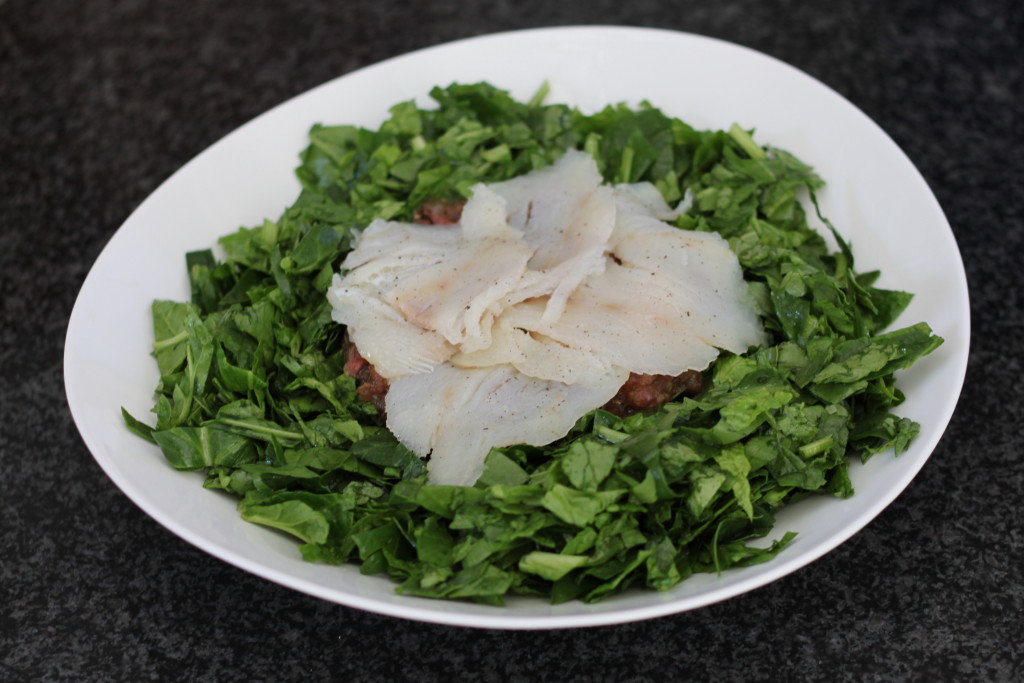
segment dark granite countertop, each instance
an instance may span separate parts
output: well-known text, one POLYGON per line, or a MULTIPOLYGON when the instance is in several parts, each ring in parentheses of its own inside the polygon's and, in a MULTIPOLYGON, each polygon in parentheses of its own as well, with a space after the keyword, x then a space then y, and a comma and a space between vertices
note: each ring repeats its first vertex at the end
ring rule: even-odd
POLYGON ((482 681, 841 680, 1024 681, 1024 470, 1021 271, 1024 201, 1024 8, 1010 0, 797 2, 792 0, 487 2, 324 1, 0 0, 0 338, 0 680, 478 680, 482 681), (81 442, 66 406, 62 373, 64 333, 77 290, 104 244, 135 207, 176 169, 223 135, 268 108, 331 78, 388 57, 466 36, 527 27, 597 23, 674 28, 730 40, 784 60, 830 85, 877 121, 916 163, 946 212, 962 250, 971 289, 973 336, 968 373, 958 410, 932 458, 909 488, 862 532, 817 562, 765 588, 700 610, 629 625, 554 632, 498 632, 413 623, 338 606, 269 583, 196 550, 148 518, 107 479, 81 442))

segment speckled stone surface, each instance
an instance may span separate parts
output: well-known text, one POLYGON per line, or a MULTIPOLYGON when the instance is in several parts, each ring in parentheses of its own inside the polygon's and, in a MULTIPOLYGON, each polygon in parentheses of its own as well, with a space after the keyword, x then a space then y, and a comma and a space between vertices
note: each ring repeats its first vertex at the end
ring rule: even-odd
POLYGON ((1021 281, 1024 225, 1024 5, 1006 0, 801 3, 794 0, 485 2, 312 1, 0 0, 0 676, 0 680, 307 680, 412 681, 913 680, 1024 681, 1024 425, 1021 281), (171 173, 214 141, 262 111, 321 82, 381 59, 461 37, 526 27, 592 23, 656 26, 710 35, 758 49, 808 72, 850 99, 883 127, 917 164, 947 213, 963 252, 971 290, 973 341, 967 380, 956 415, 929 463, 904 493, 860 534, 814 564, 758 591, 700 610, 631 625, 556 632, 481 631, 401 621, 322 602, 244 573, 185 544, 142 513, 102 473, 78 437, 65 403, 61 361, 66 325, 78 288, 100 250, 128 214, 171 173))

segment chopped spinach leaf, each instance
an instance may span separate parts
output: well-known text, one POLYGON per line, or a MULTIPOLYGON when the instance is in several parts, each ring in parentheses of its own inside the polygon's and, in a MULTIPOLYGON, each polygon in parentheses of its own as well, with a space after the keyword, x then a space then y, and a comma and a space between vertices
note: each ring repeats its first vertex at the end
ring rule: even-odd
POLYGON ((811 168, 784 151, 756 144, 752 133, 734 125, 726 131, 698 131, 646 104, 636 109, 617 104, 590 116, 563 104, 542 105, 544 91, 526 104, 485 83, 434 88, 435 109, 400 102, 377 131, 349 126, 314 126, 297 172, 303 191, 278 219, 222 237, 223 263, 206 250, 185 256, 192 301, 153 303, 154 354, 160 373, 153 428, 124 411, 129 430, 157 444, 175 469, 207 471, 206 486, 238 495, 242 518, 287 532, 301 541, 301 556, 310 561, 359 564, 362 572, 388 574, 405 594, 499 604, 508 593, 594 601, 633 587, 665 591, 696 572, 717 572, 770 560, 788 545, 791 533, 763 548, 750 543, 769 534, 780 506, 810 494, 849 497, 848 462, 887 450, 904 451, 920 427, 890 411, 903 400, 892 375, 942 343, 924 323, 883 333, 907 305, 911 295, 872 287, 878 273, 856 273, 851 249, 828 221, 840 250, 834 253, 808 224, 803 202, 824 185, 811 168), (344 373, 343 330, 333 321, 324 294, 356 231, 377 218, 409 221, 424 199, 464 199, 473 183, 501 181, 550 164, 571 147, 590 152, 608 182, 651 182, 669 202, 687 205, 676 227, 720 233, 738 255, 770 342, 744 356, 724 355, 708 369, 702 394, 668 403, 653 414, 620 418, 600 410, 585 416, 568 436, 544 448, 516 446, 491 451, 483 475, 473 488, 427 484, 424 464, 389 433, 375 407, 358 399, 354 380, 344 373))

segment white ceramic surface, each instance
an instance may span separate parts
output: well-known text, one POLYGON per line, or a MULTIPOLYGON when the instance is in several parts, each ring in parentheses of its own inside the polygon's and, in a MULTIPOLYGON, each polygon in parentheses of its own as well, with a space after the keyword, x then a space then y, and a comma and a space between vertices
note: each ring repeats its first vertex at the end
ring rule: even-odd
POLYGON ((245 570, 300 591, 353 607, 415 620, 493 628, 557 628, 619 623, 695 609, 767 584, 822 556, 862 528, 899 494, 926 462, 950 419, 963 382, 969 341, 969 315, 965 274, 950 227, 925 181, 895 143, 858 109, 826 86, 784 63, 743 47, 689 34, 639 28, 575 27, 532 30, 474 38, 401 56, 331 81, 270 110, 210 147, 166 181, 128 218, 101 254, 84 283, 70 320, 65 351, 65 383, 71 411, 86 445, 115 484, 154 519, 190 543, 245 570), (633 591, 590 606, 575 602, 552 606, 539 599, 514 598, 503 608, 398 596, 388 579, 360 575, 356 568, 303 563, 293 541, 274 531, 241 521, 230 497, 201 488, 202 475, 173 472, 157 449, 126 431, 120 417, 121 405, 139 417, 148 416, 158 375, 151 353, 150 303, 155 298, 188 299, 184 252, 211 246, 220 235, 278 216, 295 198, 299 187, 292 173, 312 123, 379 125, 391 104, 414 97, 425 106, 431 86, 486 80, 525 100, 546 80, 552 85, 547 102, 569 102, 591 112, 609 103, 647 101, 699 128, 726 128, 733 122, 756 130, 756 141, 789 150, 818 170, 829 186, 819 195, 824 212, 851 242, 861 270, 882 269, 881 286, 915 291, 916 297, 897 325, 926 320, 947 342, 898 378, 908 399, 898 412, 919 421, 923 429, 909 451, 897 458, 883 454, 850 472, 857 492, 851 500, 812 499, 787 508, 778 518, 776 538, 789 529, 800 533, 791 546, 771 563, 692 578, 667 593, 633 591))

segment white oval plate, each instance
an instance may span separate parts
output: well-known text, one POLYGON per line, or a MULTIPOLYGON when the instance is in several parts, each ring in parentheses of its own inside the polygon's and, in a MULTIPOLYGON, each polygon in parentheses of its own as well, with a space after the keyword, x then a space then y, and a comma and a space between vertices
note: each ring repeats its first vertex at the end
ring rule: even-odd
POLYGON ((464 40, 398 57, 336 79, 272 109, 211 146, 161 185, 119 228, 86 278, 70 320, 65 349, 65 384, 72 415, 89 450, 116 485, 149 515, 188 542, 236 566, 291 588, 348 606, 399 617, 446 624, 515 629, 577 627, 634 621, 701 607, 765 585, 813 561, 859 531, 903 490, 928 459, 952 415, 965 373, 969 336, 969 313, 964 269, 950 227, 922 177, 893 141, 858 109, 821 83, 786 64, 746 48, 690 34, 637 28, 575 27, 514 32, 464 40), (336 567, 302 562, 295 544, 283 535, 241 520, 230 497, 201 488, 202 475, 174 472, 157 449, 128 432, 119 416, 122 405, 136 416, 147 416, 159 374, 150 354, 152 339, 149 305, 156 298, 188 300, 184 252, 210 247, 220 235, 279 216, 300 190, 293 171, 313 123, 379 126, 391 105, 414 97, 426 107, 431 86, 485 80, 525 100, 546 80, 552 86, 547 102, 569 102, 588 112, 622 101, 635 105, 644 99, 699 128, 753 127, 759 142, 789 150, 817 169, 829 184, 820 197, 824 211, 852 243, 860 270, 882 269, 881 285, 918 294, 898 324, 927 321, 947 342, 899 378, 908 399, 899 412, 922 423, 922 431, 909 450, 898 458, 886 453, 850 471, 857 494, 851 499, 810 499, 786 509, 778 518, 776 538, 789 529, 800 533, 792 545, 772 562, 715 575, 698 575, 666 593, 633 591, 590 606, 576 602, 553 606, 534 598, 512 598, 504 608, 399 596, 386 578, 361 575, 355 566, 336 567))

